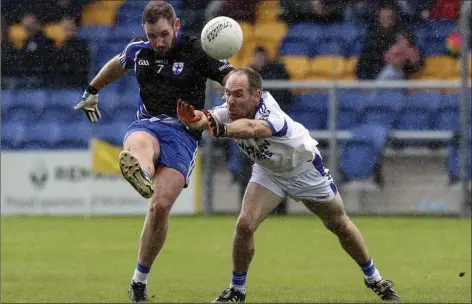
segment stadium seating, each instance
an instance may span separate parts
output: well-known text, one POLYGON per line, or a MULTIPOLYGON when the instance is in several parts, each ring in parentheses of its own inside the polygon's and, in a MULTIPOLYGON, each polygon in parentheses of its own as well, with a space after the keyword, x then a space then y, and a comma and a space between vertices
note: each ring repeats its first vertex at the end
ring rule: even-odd
MULTIPOLYGON (((293 80, 328 80, 333 79, 352 80, 356 78, 356 65, 367 30, 361 25, 346 23, 316 24, 301 23, 288 26, 277 19, 279 1, 264 1, 257 7, 257 23, 241 23, 245 42, 240 52, 230 60, 236 67, 250 64, 253 49, 259 45, 266 47, 272 60, 279 56, 293 80)), ((342 129, 352 129, 360 124, 375 123, 388 127, 406 130, 431 129, 438 130, 457 130, 459 119, 459 93, 440 95, 434 92, 420 92, 406 96, 400 91, 379 90, 369 94, 357 91, 340 91, 338 95, 339 106, 338 127, 342 129)), ((6 148, 51 147, 84 147, 88 143, 84 137, 75 141, 63 132, 66 128, 57 129, 57 125, 50 125, 51 121, 74 124, 84 128, 88 122, 80 111, 74 111, 73 107, 82 94, 82 90, 54 90, 8 91, 2 90, 2 116, 4 131, 18 130, 18 138, 2 133, 6 148), (33 132, 26 132, 27 122, 39 123, 33 132), (37 138, 32 138, 32 133, 37 134, 37 138)), ((148 2, 124 0, 111 1, 101 0, 88 3, 83 11, 79 36, 89 40, 92 60, 92 73, 96 73, 110 59, 121 52, 133 37, 144 34, 141 24, 142 9, 148 2)), ((413 75, 413 79, 459 79, 459 60, 445 54, 445 39, 456 24, 452 21, 430 21, 415 27, 414 32, 418 44, 426 57, 425 67, 413 75)), ((138 92, 133 72, 100 92, 102 117, 102 124, 110 128, 121 124, 127 127, 133 121, 137 105, 138 92)), ((309 128, 316 129, 327 129, 328 94, 318 92, 295 96, 294 105, 289 114, 309 128)), ((9 36, 16 48, 22 46, 26 33, 21 23, 9 27, 9 36)), ((45 33, 60 44, 63 30, 59 24, 44 25, 45 33)), ((100 134, 106 137, 105 132, 97 129, 84 130, 83 134, 100 134)), ((179 15, 182 8, 182 1, 171 1, 179 15)), ((121 143, 123 133, 114 140, 121 143)))
POLYGON ((402 130, 426 130, 434 128, 434 118, 437 114, 441 99, 441 94, 437 92, 429 92, 425 91, 412 94, 405 96, 405 99, 400 110, 398 121, 396 128, 402 130))
POLYGON ((434 129, 441 130, 456 130, 459 128, 460 116, 460 93, 454 93, 452 94, 448 94, 442 95, 442 98, 438 108, 438 114, 435 123, 434 129))
POLYGON ((309 58, 306 56, 285 56, 281 58, 281 60, 285 65, 288 72, 292 80, 301 80, 305 78, 310 69, 310 65, 309 58))
POLYGON ((3 90, 2 93, 2 118, 12 122, 16 121, 20 121, 26 124, 34 123, 41 119, 43 106, 47 103, 47 94, 45 90, 21 90, 14 93, 6 93, 11 95, 4 102, 3 97, 3 90))
POLYGON ((360 91, 346 90, 348 91, 343 90, 338 93, 338 128, 343 130, 347 130, 357 125, 364 108, 365 104, 366 94, 360 91))
POLYGON ((348 180, 364 180, 370 177, 380 159, 382 151, 386 142, 388 128, 383 125, 373 123, 351 128, 352 138, 345 141, 341 146, 341 155, 339 163, 340 170, 348 180))
POLYGON ((365 108, 361 117, 361 123, 377 123, 385 126, 390 129, 393 125, 397 118, 398 113, 402 106, 403 94, 397 90, 379 90, 373 92, 366 100, 365 108))
POLYGON ((328 94, 324 93, 309 93, 311 94, 297 95, 296 94, 293 104, 289 113, 291 117, 302 124, 306 127, 310 129, 315 129, 322 130, 327 128, 328 102, 328 94))
MULTIPOLYGON (((26 132, 27 134, 26 125, 22 120, 14 122, 12 121, 7 121, 2 118, 2 150, 16 150, 23 149, 25 146, 26 132)), ((3 109, 2 112, 3 115, 3 109)))

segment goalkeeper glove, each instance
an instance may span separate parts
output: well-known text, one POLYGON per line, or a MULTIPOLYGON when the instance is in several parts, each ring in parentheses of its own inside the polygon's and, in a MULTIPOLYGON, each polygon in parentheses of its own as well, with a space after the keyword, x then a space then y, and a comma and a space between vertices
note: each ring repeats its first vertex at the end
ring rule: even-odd
POLYGON ((180 119, 187 125, 199 122, 201 119, 200 115, 199 117, 195 116, 194 110, 193 106, 179 99, 177 102, 177 113, 180 119))
POLYGON ((101 117, 101 115, 98 109, 98 90, 90 86, 85 90, 85 91, 82 96, 81 100, 74 108, 74 110, 82 109, 91 123, 96 123, 101 117))

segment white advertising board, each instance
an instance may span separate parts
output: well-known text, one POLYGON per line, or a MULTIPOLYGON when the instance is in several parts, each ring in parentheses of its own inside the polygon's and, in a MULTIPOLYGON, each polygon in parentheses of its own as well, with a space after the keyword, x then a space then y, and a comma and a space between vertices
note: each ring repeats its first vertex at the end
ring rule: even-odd
MULTIPOLYGON (((6 215, 128 215, 145 215, 147 208, 147 200, 142 198, 121 176, 108 176, 95 173, 90 171, 91 163, 89 151, 65 151, 37 151, 1 152, 1 214, 6 215)), ((199 172, 193 172, 189 187, 183 190, 173 207, 171 213, 176 214, 194 214, 194 197, 195 177, 199 172)))

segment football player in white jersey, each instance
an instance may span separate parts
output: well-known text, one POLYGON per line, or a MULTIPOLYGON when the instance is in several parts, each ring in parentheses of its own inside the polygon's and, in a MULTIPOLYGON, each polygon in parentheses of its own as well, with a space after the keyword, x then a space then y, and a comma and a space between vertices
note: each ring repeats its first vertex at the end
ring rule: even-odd
POLYGON ((317 148, 317 141, 312 138, 307 129, 284 113, 269 92, 262 91, 262 79, 257 72, 249 68, 240 68, 230 73, 225 86, 226 103, 209 111, 205 110, 196 110, 186 102, 179 100, 177 108, 178 116, 190 129, 209 130, 214 137, 233 137, 242 149, 255 163, 250 181, 247 187, 235 231, 233 243, 233 270, 231 284, 214 302, 245 302, 246 278, 250 263, 254 254, 254 234, 258 226, 271 211, 277 207, 286 194, 299 201, 320 218, 325 226, 337 236, 342 247, 360 267, 364 274, 365 285, 372 290, 383 300, 399 300, 400 298, 393 288, 393 282, 383 279, 373 263, 361 234, 345 213, 342 200, 330 175, 328 170, 324 168, 320 153, 317 148))

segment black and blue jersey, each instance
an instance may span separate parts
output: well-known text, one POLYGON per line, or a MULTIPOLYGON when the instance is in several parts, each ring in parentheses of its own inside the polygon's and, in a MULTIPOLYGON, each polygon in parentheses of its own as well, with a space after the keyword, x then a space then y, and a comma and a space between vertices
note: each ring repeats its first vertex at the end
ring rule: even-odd
POLYGON ((147 38, 139 37, 130 42, 119 56, 121 66, 126 69, 134 69, 140 91, 140 104, 137 118, 148 118, 162 114, 175 117, 177 101, 179 98, 193 105, 197 110, 204 107, 205 100, 206 82, 208 78, 221 83, 224 77, 235 68, 225 60, 214 60, 203 51, 199 39, 179 32, 175 47, 164 55, 160 55, 153 50, 147 38))

